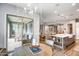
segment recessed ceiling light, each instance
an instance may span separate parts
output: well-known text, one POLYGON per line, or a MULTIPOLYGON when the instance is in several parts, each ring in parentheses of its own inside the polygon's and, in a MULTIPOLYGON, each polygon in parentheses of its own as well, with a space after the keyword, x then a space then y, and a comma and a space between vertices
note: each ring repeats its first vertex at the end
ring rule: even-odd
POLYGON ((25 12, 26 11, 26 7, 24 7, 25 12))
POLYGON ((72 6, 75 6, 76 4, 77 3, 72 3, 72 6))
POLYGON ((79 9, 75 10, 78 11, 79 11, 79 9))
POLYGON ((24 12, 27 13, 27 9, 28 8, 24 7, 24 12))
POLYGON ((54 13, 57 13, 57 11, 54 11, 54 13))
POLYGON ((38 7, 36 5, 35 8, 35 13, 37 11, 38 7))
POLYGON ((64 14, 59 15, 62 16, 64 16, 64 14))

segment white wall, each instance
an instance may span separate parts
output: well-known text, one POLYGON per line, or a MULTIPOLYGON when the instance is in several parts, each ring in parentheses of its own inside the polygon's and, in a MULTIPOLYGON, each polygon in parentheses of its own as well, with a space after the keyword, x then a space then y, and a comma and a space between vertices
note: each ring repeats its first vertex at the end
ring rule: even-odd
POLYGON ((18 8, 15 6, 7 4, 0 4, 0 48, 6 48, 6 14, 9 14, 21 16, 30 17, 24 13, 24 9, 20 8, 18 8))
POLYGON ((76 22, 76 39, 79 39, 79 22, 76 22))
MULTIPOLYGON (((66 33, 69 33, 68 26, 68 24, 72 24, 73 30, 73 34, 76 35, 76 24, 75 20, 71 20, 66 22, 60 23, 58 24, 65 24, 61 27, 62 29, 62 31, 63 29, 65 34, 66 33), (64 29, 66 29, 65 31, 64 29)), ((47 31, 49 31, 48 27, 49 28, 46 24, 45 29, 45 33, 50 33, 47 31)), ((59 31, 60 26, 58 29, 59 31)))
POLYGON ((73 30, 73 34, 76 35, 76 24, 75 20, 70 20, 72 21, 69 21, 64 24, 64 28, 66 28, 66 32, 68 33, 68 29, 67 25, 70 24, 72 24, 73 30))
POLYGON ((49 32, 49 26, 47 24, 45 27, 45 31, 44 29, 45 34, 48 34, 49 32))
POLYGON ((40 20, 39 22, 39 15, 35 15, 33 18, 33 15, 29 15, 25 14, 25 12, 23 8, 20 8, 12 5, 6 4, 0 4, 0 48, 6 48, 7 47, 6 44, 7 46, 6 39, 6 35, 7 37, 6 32, 7 34, 6 25, 6 14, 16 15, 30 18, 34 19, 33 22, 34 22, 33 25, 34 25, 33 29, 33 33, 35 38, 37 42, 36 42, 38 45, 39 41, 39 26, 40 28, 39 24, 40 20))

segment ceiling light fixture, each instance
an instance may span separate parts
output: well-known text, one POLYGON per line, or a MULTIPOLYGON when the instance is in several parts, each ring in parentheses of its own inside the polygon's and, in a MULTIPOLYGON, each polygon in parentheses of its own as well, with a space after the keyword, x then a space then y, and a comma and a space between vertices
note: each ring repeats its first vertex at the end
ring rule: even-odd
POLYGON ((63 14, 59 15, 63 17, 65 15, 63 14))
POLYGON ((26 7, 24 7, 25 12, 26 11, 26 7))
POLYGON ((24 9, 25 14, 27 9, 25 6, 24 9))
POLYGON ((55 15, 57 12, 58 11, 54 11, 55 15))
POLYGON ((77 3, 72 3, 72 6, 75 6, 76 4, 77 3))
POLYGON ((38 7, 36 5, 35 8, 35 13, 37 11, 38 7))

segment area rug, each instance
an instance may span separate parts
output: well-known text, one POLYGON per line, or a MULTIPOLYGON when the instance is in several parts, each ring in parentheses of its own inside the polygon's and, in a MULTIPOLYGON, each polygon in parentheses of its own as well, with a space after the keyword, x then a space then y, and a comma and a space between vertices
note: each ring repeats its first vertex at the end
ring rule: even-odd
POLYGON ((41 50, 41 48, 37 47, 36 48, 30 47, 29 47, 31 52, 33 53, 31 54, 36 54, 40 52, 41 50))

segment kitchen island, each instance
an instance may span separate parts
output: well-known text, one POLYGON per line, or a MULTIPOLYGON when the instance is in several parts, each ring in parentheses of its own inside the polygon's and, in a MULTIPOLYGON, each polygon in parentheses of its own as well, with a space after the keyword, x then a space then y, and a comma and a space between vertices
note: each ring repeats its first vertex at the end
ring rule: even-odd
POLYGON ((75 36, 71 34, 56 34, 55 37, 54 46, 58 47, 59 48, 64 49, 70 45, 75 42, 75 36))

